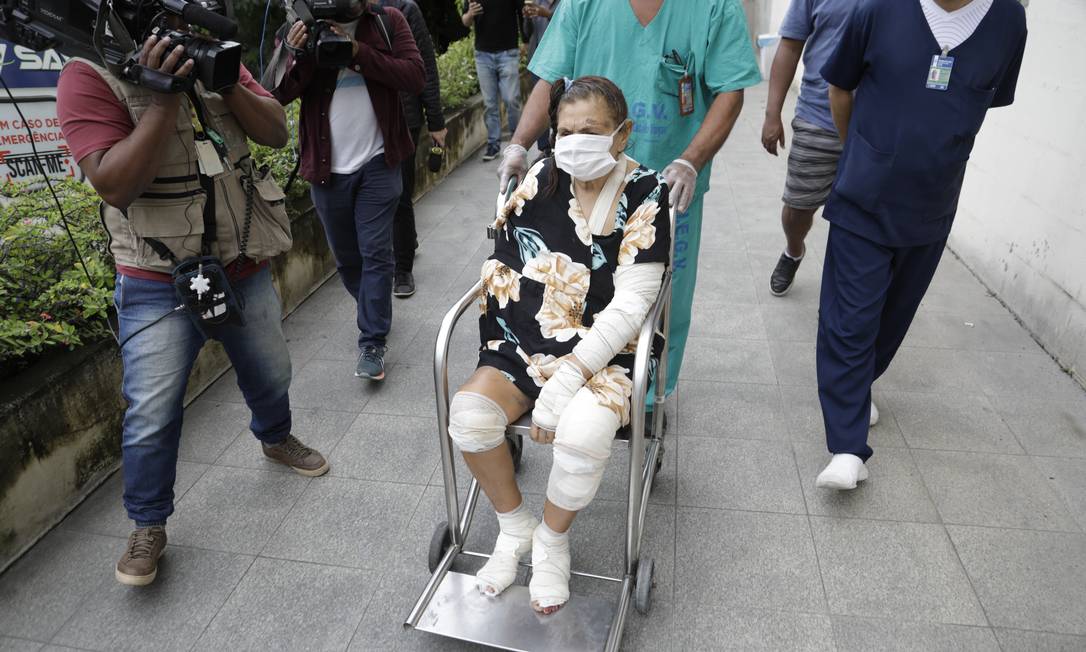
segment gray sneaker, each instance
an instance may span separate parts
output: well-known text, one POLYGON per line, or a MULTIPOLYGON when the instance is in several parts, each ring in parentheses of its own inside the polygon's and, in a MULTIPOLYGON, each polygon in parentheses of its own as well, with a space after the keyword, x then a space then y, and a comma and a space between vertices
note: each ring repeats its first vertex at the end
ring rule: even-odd
POLYGON ((385 379, 384 360, 384 356, 387 350, 386 346, 369 345, 364 347, 360 353, 357 364, 355 375, 356 377, 365 378, 370 380, 379 381, 385 379))
POLYGON ((302 475, 309 477, 317 477, 325 474, 329 469, 329 465, 321 453, 305 445, 293 435, 289 435, 284 441, 274 445, 263 443, 262 448, 264 455, 271 460, 285 465, 302 475))

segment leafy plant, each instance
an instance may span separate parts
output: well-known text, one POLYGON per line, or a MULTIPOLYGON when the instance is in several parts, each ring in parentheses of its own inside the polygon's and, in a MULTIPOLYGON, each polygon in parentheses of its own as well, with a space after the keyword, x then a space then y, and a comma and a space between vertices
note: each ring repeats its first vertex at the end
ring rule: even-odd
POLYGON ((33 190, 10 184, 0 187, 0 330, 0 368, 11 370, 14 360, 33 357, 49 349, 64 346, 71 348, 101 339, 108 333, 105 315, 110 304, 113 285, 113 265, 107 249, 107 239, 99 223, 96 194, 88 185, 74 181, 53 182, 74 239, 91 274, 88 279, 73 249, 48 188, 33 190))
POLYGON ((447 51, 436 59, 441 87, 441 99, 446 112, 454 111, 464 106, 471 97, 479 93, 480 89, 475 67, 473 35, 450 45, 447 51))
POLYGON ((260 166, 268 165, 275 179, 288 193, 288 210, 307 198, 309 193, 309 184, 298 175, 288 189, 287 183, 298 162, 299 101, 295 101, 285 107, 290 135, 290 141, 286 147, 279 149, 275 149, 250 142, 249 146, 254 160, 260 166))

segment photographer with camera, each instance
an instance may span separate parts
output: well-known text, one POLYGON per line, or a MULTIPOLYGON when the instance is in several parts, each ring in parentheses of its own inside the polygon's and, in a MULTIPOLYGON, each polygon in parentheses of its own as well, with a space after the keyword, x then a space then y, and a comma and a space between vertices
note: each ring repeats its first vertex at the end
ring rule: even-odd
POLYGON ((337 264, 341 281, 356 301, 360 351, 354 375, 376 381, 385 379, 384 356, 391 323, 394 261, 392 233, 395 213, 402 191, 400 164, 415 151, 400 99, 400 92, 422 93, 427 73, 405 17, 397 10, 358 0, 338 2, 331 29, 350 39, 351 53, 343 67, 323 59, 330 50, 313 36, 322 36, 324 20, 314 22, 312 30, 305 20, 296 20, 287 33, 286 44, 292 49, 286 73, 273 94, 283 105, 301 97, 301 176, 311 183, 311 195, 337 264))
POLYGON ((125 508, 136 526, 114 573, 119 582, 137 587, 153 582, 166 542, 165 524, 173 511, 174 487, 187 381, 196 357, 208 338, 220 341, 234 366, 238 384, 251 412, 250 426, 266 457, 307 476, 323 475, 330 468, 322 455, 293 437, 289 393, 292 366, 281 328, 282 307, 273 285, 268 259, 290 248, 291 236, 281 191, 265 170, 255 170, 246 141, 282 148, 289 139, 283 110, 235 58, 230 76, 217 69, 218 79, 236 79, 213 92, 204 83, 211 69, 204 53, 218 47, 210 39, 192 36, 176 15, 158 27, 132 26, 128 29, 144 40, 141 50, 133 50, 133 64, 116 71, 85 59, 72 58, 64 66, 57 89, 57 108, 63 134, 78 164, 103 200, 101 211, 117 270, 115 295, 123 369, 123 394, 128 403, 122 437, 125 508), (122 79, 136 64, 141 85, 122 79), (187 87, 189 92, 161 92, 165 88, 187 87))

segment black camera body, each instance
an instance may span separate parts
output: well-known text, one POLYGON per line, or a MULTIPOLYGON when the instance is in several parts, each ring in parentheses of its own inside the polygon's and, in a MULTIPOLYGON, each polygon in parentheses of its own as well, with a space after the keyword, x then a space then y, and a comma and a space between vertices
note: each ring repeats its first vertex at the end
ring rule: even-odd
POLYGON ((172 46, 180 45, 184 47, 185 57, 193 59, 194 63, 193 79, 199 80, 206 89, 217 92, 237 84, 243 47, 238 43, 231 41, 220 41, 190 32, 172 29, 167 26, 160 26, 152 29, 151 33, 161 38, 169 38, 172 46))
POLYGON ((198 79, 208 90, 219 91, 237 83, 241 58, 241 45, 228 40, 236 34, 237 26, 229 0, 0 0, 0 37, 35 50, 55 49, 67 56, 76 56, 99 61, 121 79, 161 92, 172 93, 188 91, 198 79), (145 68, 137 62, 143 42, 150 34, 169 32, 172 40, 185 46, 185 55, 196 63, 192 76, 181 78, 145 68), (208 31, 216 38, 168 28, 169 16, 208 31))
POLYGON ((353 38, 335 33, 332 21, 349 22, 351 16, 360 13, 361 3, 357 0, 294 0, 287 8, 288 19, 290 23, 300 19, 309 29, 309 37, 304 49, 307 54, 315 58, 316 64, 320 67, 347 67, 353 59, 353 38))

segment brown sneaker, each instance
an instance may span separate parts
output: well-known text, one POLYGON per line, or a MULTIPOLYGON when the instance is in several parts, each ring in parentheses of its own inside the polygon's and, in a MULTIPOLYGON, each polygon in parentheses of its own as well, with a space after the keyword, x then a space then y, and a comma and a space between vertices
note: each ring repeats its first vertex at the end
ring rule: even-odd
POLYGON ((321 453, 305 445, 292 435, 288 435, 285 441, 275 445, 262 444, 264 455, 270 459, 288 466, 301 475, 312 477, 321 476, 329 470, 329 465, 321 453))
POLYGON ((138 528, 130 535, 126 551, 117 564, 115 572, 115 577, 120 583, 131 586, 144 586, 153 582, 157 575, 158 561, 164 553, 167 542, 167 537, 164 527, 158 526, 144 528, 138 528))

